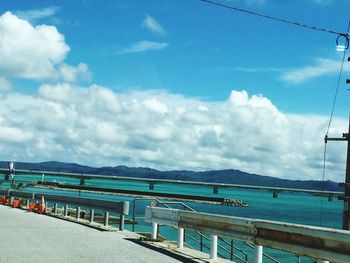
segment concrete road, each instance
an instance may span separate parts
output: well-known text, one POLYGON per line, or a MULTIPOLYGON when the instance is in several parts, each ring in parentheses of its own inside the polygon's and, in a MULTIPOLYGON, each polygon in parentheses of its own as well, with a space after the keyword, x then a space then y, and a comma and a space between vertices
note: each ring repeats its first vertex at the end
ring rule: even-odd
POLYGON ((126 239, 136 235, 129 232, 103 232, 77 224, 54 218, 0 205, 0 263, 15 263, 24 262, 28 263, 32 262, 41 263, 41 262, 50 263, 62 262, 66 263, 105 262, 125 262, 129 263, 138 262, 182 262, 181 258, 178 260, 164 254, 139 245, 126 239))

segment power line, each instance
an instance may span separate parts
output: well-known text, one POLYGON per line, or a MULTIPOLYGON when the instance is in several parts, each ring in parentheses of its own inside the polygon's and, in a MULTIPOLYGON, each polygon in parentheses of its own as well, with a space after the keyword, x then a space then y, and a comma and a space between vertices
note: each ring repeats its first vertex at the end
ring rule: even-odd
MULTIPOLYGON (((323 182, 325 179, 326 166, 327 148, 327 141, 329 132, 333 117, 336 103, 340 84, 342 74, 345 60, 346 52, 349 46, 349 40, 347 36, 345 36, 346 40, 346 45, 344 49, 343 54, 342 61, 338 77, 338 79, 337 83, 333 100, 331 112, 329 120, 325 137, 323 159, 322 180, 323 182)), ((321 199, 321 208, 320 223, 322 226, 323 212, 323 199, 321 199)), ((347 29, 347 33, 349 31, 350 27, 350 21, 349 21, 347 29)), ((337 45, 339 44, 338 42, 339 36, 337 40, 337 45)))
POLYGON ((344 33, 319 27, 306 24, 281 18, 271 16, 260 13, 259 13, 245 9, 235 7, 217 2, 210 0, 198 0, 200 1, 209 4, 235 11, 241 12, 252 15, 284 23, 290 24, 296 26, 318 31, 329 33, 331 34, 342 35, 347 37, 349 35, 346 33, 344 33))

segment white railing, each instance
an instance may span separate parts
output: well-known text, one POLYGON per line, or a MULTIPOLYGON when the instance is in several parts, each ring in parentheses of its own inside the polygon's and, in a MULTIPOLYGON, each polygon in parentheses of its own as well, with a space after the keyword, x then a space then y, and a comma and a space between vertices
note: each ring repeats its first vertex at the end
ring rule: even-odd
POLYGON ((46 193, 34 192, 19 191, 13 190, 4 190, 0 189, 0 196, 7 196, 13 198, 20 198, 27 199, 27 204, 31 201, 40 201, 43 195, 46 202, 54 203, 54 209, 52 213, 57 214, 57 210, 58 204, 64 204, 64 216, 67 217, 68 215, 68 206, 70 205, 76 209, 76 219, 79 219, 80 215, 80 211, 81 207, 90 208, 90 222, 93 222, 94 220, 95 209, 105 212, 104 219, 104 225, 107 226, 109 218, 109 213, 119 213, 120 217, 119 224, 119 229, 124 231, 125 218, 129 213, 129 202, 125 201, 105 200, 72 196, 58 195, 46 193))
POLYGON ((298 255, 305 256, 316 259, 320 262, 337 262, 346 263, 350 262, 350 231, 319 227, 253 219, 226 216, 173 209, 154 207, 146 207, 145 214, 145 221, 153 224, 152 239, 156 239, 158 224, 172 226, 176 226, 179 232, 178 237, 178 248, 183 248, 183 233, 184 229, 188 229, 195 230, 207 233, 211 235, 211 246, 210 259, 217 259, 217 236, 227 237, 241 241, 247 242, 255 245, 254 263, 262 263, 262 254, 264 246, 289 252, 298 255))

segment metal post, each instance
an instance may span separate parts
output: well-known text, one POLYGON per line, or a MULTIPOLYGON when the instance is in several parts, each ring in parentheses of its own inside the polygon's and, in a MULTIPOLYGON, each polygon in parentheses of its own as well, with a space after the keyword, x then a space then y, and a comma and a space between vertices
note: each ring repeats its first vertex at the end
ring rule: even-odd
POLYGON ((124 229, 125 219, 125 215, 124 214, 120 214, 120 217, 119 230, 123 231, 124 229))
POLYGON ((67 217, 68 215, 68 206, 66 203, 64 206, 64 216, 67 217))
POLYGON ((79 219, 80 217, 80 209, 79 205, 76 209, 76 219, 79 219))
POLYGON ((200 235, 200 250, 202 253, 203 249, 203 238, 201 233, 200 235))
POLYGON ((107 211, 105 211, 104 216, 104 226, 108 226, 109 220, 109 212, 107 211))
POLYGON ((347 150, 346 169, 345 182, 343 185, 345 189, 343 200, 344 200, 343 213, 343 229, 346 230, 350 230, 350 115, 349 117, 349 122, 348 133, 343 133, 343 134, 342 138, 329 138, 326 134, 325 139, 325 144, 329 141, 347 141, 347 150))
POLYGON ((94 222, 94 209, 90 209, 90 221, 89 219, 90 223, 94 222))
POLYGON ((210 253, 210 259, 212 259, 216 260, 217 258, 217 249, 218 237, 215 235, 211 235, 210 253))
POLYGON ((156 240, 157 238, 157 233, 158 225, 157 223, 153 223, 152 221, 152 232, 151 239, 156 240))
POLYGON ((178 231, 178 237, 177 244, 177 248, 182 249, 184 245, 184 228, 180 228, 179 226, 178 231))
POLYGON ((255 245, 254 256, 254 263, 262 263, 263 261, 262 262, 263 254, 263 246, 257 245, 255 245))
POLYGON ((343 229, 346 230, 350 230, 350 185, 349 187, 350 181, 350 136, 349 138, 350 132, 350 118, 349 121, 349 125, 348 132, 347 134, 343 134, 343 137, 346 137, 347 141, 347 152, 346 169, 345 188, 344 200, 343 217, 343 229))
POLYGON ((54 214, 57 214, 58 206, 58 205, 56 202, 54 205, 54 214))
POLYGON ((135 222, 136 224, 135 220, 136 216, 135 217, 136 207, 136 199, 134 199, 133 202, 133 215, 132 222, 133 220, 132 225, 132 232, 135 232, 135 222))

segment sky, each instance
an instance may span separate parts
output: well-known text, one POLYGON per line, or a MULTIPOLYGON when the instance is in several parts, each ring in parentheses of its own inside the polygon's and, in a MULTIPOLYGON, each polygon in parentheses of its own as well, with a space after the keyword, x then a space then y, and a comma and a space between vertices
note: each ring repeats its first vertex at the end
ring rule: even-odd
MULTIPOLYGON (((71 162, 98 167, 124 165, 135 167, 148 167, 161 170, 197 170, 238 169, 246 172, 291 179, 322 180, 324 141, 344 52, 336 51, 337 35, 278 22, 219 7, 197 0, 150 0, 146 1, 98 0, 37 1, 1 0, 0 12, 0 159, 32 162, 55 161, 71 162)), ((346 0, 216 0, 219 3, 339 32, 347 33, 350 3, 346 0)), ((350 74, 350 65, 346 58, 341 79, 329 136, 338 137, 348 130, 349 95, 345 81, 350 74)), ((325 180, 344 181, 346 144, 341 142, 328 142, 325 180)))

